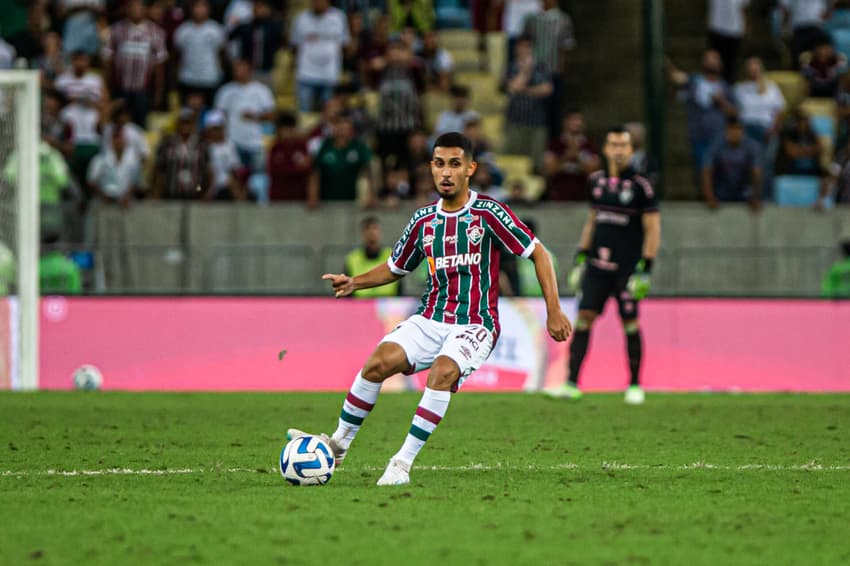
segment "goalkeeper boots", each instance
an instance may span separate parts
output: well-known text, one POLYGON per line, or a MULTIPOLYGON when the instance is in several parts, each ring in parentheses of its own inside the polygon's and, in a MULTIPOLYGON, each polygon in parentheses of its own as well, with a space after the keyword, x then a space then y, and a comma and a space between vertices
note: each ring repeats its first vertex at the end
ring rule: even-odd
POLYGON ((625 393, 625 403, 632 405, 639 405, 644 403, 645 399, 645 395, 644 390, 639 386, 635 385, 628 388, 625 393))
POLYGON ((339 468, 346 456, 347 450, 342 448, 331 438, 327 434, 323 433, 315 435, 293 428, 287 430, 287 439, 290 441, 303 436, 316 436, 318 437, 328 444, 333 452, 335 460, 335 466, 339 468))

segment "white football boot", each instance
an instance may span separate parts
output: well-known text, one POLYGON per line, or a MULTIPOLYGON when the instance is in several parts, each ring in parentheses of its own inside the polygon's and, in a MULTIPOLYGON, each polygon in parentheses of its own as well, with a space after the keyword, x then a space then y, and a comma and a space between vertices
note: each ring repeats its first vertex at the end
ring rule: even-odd
POLYGON ((644 403, 645 399, 645 393, 643 389, 639 386, 631 386, 626 390, 624 399, 626 404, 635 405, 640 405, 644 403))
POLYGON ((296 438, 303 436, 316 436, 318 437, 328 444, 333 452, 335 460, 335 467, 339 468, 346 456, 347 450, 342 448, 331 438, 327 434, 323 433, 316 435, 305 432, 291 427, 287 432, 287 439, 291 441, 296 438))
POLYGON ((410 464, 394 458, 390 460, 390 461, 385 471, 381 477, 377 482, 377 486, 400 485, 408 484, 410 481, 409 474, 410 468, 410 464))

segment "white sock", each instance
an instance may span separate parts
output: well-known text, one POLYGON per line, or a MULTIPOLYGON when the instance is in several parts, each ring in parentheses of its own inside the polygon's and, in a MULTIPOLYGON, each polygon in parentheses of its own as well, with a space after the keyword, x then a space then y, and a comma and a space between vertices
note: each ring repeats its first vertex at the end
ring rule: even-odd
POLYGON ((361 427, 364 420, 371 411, 378 397, 382 384, 366 381, 361 375, 359 371, 344 402, 338 423, 338 427, 331 438, 342 448, 347 450, 361 427))
POLYGON ((394 457, 411 465, 418 454, 447 411, 451 397, 451 392, 434 390, 429 388, 425 388, 422 398, 413 419, 412 425, 403 445, 394 457))

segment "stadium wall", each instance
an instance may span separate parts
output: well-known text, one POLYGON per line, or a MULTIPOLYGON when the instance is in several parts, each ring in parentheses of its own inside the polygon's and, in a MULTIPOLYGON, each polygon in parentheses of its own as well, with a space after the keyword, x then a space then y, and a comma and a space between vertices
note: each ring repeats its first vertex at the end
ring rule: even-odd
MULTIPOLYGON (((340 300, 317 298, 73 298, 51 297, 43 299, 41 313, 41 389, 70 389, 74 368, 92 363, 104 373, 104 389, 191 391, 201 390, 344 391, 379 339, 418 307, 416 299, 340 300)), ((850 341, 850 302, 771 300, 652 299, 641 304, 645 341, 645 386, 652 391, 850 391, 850 368, 845 351, 850 341)), ((564 379, 568 351, 565 344, 555 344, 545 333, 543 303, 538 299, 504 299, 500 305, 503 332, 491 359, 463 386, 466 391, 533 391, 564 379)), ((628 383, 624 342, 617 315, 612 309, 593 330, 593 345, 583 374, 582 387, 592 391, 621 390, 628 383)), ((424 384, 424 373, 409 377, 398 376, 386 384, 386 390, 420 389, 424 384)), ((574 300, 564 299, 564 309, 574 315, 574 300)))

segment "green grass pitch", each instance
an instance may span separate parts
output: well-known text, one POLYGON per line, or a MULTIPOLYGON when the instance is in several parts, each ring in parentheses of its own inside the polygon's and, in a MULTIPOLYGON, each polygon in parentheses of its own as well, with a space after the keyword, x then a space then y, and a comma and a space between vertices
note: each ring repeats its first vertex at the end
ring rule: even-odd
POLYGON ((376 488, 375 481, 403 439, 420 395, 384 394, 365 424, 345 464, 326 487, 288 487, 276 469, 287 426, 329 432, 335 424, 343 394, 248 394, 4 393, 0 397, 0 564, 480 564, 850 564, 850 396, 790 395, 650 395, 642 408, 625 406, 620 395, 589 395, 577 403, 557 402, 530 395, 459 394, 414 467, 410 486, 376 488))

